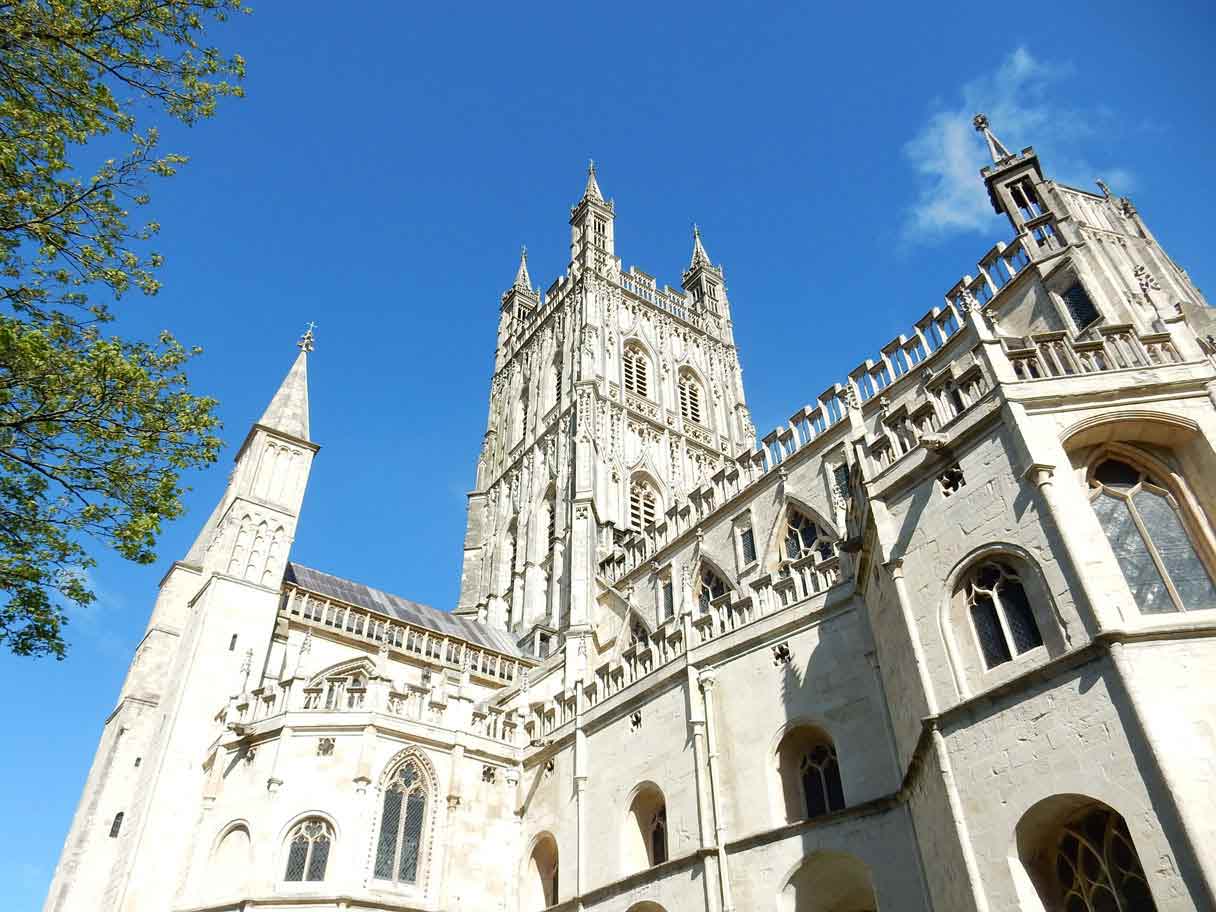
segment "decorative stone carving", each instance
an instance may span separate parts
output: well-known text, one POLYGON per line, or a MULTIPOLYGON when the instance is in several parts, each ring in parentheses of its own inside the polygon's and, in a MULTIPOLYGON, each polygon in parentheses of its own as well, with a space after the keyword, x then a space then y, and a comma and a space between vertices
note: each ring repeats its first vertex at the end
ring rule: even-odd
POLYGON ((774 666, 789 665, 792 661, 792 653, 788 642, 783 642, 772 646, 772 653, 774 666))
POLYGON ((938 480, 941 486, 944 496, 948 497, 955 493, 962 487, 966 485, 965 477, 960 465, 956 464, 947 469, 939 476, 938 480))
POLYGON ((318 740, 316 755, 320 757, 328 757, 334 755, 335 739, 331 737, 323 737, 318 740))

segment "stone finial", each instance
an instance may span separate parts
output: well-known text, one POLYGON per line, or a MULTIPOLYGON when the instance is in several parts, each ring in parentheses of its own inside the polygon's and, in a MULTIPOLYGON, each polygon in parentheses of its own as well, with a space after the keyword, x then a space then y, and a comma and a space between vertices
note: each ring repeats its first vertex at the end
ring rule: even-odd
POLYGON ((983 113, 977 113, 973 118, 973 124, 977 132, 981 133, 984 137, 994 164, 998 164, 1014 156, 995 135, 990 128, 990 124, 987 115, 983 113))
POLYGON ((532 285, 527 265, 527 248, 524 244, 521 248, 520 260, 515 279, 512 288, 532 293, 532 285))
POLYGON ((314 331, 317 324, 315 321, 311 321, 306 324, 306 329, 296 345, 302 352, 309 353, 313 351, 315 346, 315 340, 314 331))

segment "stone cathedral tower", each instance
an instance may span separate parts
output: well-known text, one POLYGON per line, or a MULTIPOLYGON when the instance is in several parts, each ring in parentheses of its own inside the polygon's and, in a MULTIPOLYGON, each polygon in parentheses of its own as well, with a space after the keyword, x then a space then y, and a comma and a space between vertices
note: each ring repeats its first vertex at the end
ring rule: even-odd
POLYGON ((1130 200, 1053 181, 1032 148, 1011 153, 980 116, 975 123, 992 159, 979 178, 1010 231, 899 334, 757 441, 746 406, 725 278, 696 231, 679 290, 620 264, 615 213, 592 170, 571 218, 570 265, 542 295, 533 287, 525 256, 501 301, 487 428, 469 501, 459 605, 447 612, 288 560, 312 460, 306 373, 312 336, 238 453, 227 491, 189 553, 169 569, 114 712, 108 717, 44 912, 688 912, 1210 912, 1216 903, 1216 319, 1190 278, 1163 250, 1130 200))
POLYGON ((567 270, 542 297, 532 287, 524 251, 514 283, 502 297, 487 430, 469 503, 462 589, 457 611, 506 629, 529 651, 544 656, 560 631, 586 631, 594 618, 596 568, 607 553, 682 503, 720 467, 753 444, 755 434, 747 410, 723 269, 712 264, 697 229, 681 288, 659 287, 654 278, 635 268, 624 271, 615 247, 615 206, 602 195, 592 163, 583 196, 571 211, 571 258, 567 270))

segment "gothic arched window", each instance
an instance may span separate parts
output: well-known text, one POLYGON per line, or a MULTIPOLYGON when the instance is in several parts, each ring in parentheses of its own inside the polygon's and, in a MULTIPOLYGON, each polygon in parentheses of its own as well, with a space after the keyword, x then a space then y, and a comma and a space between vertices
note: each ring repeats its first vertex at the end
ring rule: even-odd
POLYGON ((668 829, 665 799, 661 791, 651 783, 640 789, 630 805, 625 836, 625 870, 630 873, 668 861, 668 829))
POLYGON ((701 387, 694 375, 689 371, 685 370, 680 373, 678 388, 680 409, 683 418, 698 424, 702 423, 701 404, 701 387))
POLYGON ((325 819, 312 817, 302 821, 291 830, 288 837, 288 850, 284 880, 289 881, 324 881, 328 859, 333 842, 333 829, 325 819))
POLYGON ((800 726, 786 733, 778 748, 778 764, 788 821, 813 818, 843 809, 845 804, 838 760, 835 745, 825 732, 810 726, 800 726))
POLYGON ((653 486, 646 478, 638 476, 632 480, 630 488, 630 522, 633 529, 640 531, 649 525, 655 522, 658 514, 658 496, 653 486))
POLYGON ((559 883, 558 850, 557 843, 551 835, 545 834, 537 842, 533 850, 530 861, 530 875, 533 882, 525 887, 526 904, 525 908, 533 909, 546 908, 557 904, 559 883))
POLYGON ((649 359, 638 343, 631 343, 625 347, 622 360, 625 389, 638 395, 645 397, 649 397, 649 359))
POLYGON ((711 602, 725 595, 728 590, 727 584, 712 567, 703 563, 698 578, 698 604, 702 614, 707 613, 710 608, 711 602))
POLYGON ((423 838, 428 800, 426 781, 416 760, 408 759, 394 771, 385 787, 374 868, 375 878, 410 884, 418 883, 423 859, 423 838))
POLYGON ((817 553, 820 561, 830 559, 835 554, 835 547, 831 533, 821 527, 801 512, 791 507, 787 512, 785 532, 783 537, 784 555, 787 560, 795 561, 817 553))
POLYGON ((1111 545, 1140 612, 1158 613, 1216 608, 1216 592, 1211 573, 1185 523, 1178 499, 1162 479, 1124 459, 1108 456, 1094 464, 1089 473, 1092 505, 1111 545))
POLYGON ((1017 573, 1006 561, 986 560, 974 567, 963 579, 958 591, 965 603, 986 667, 990 669, 1010 661, 1014 657, 1044 644, 1025 586, 1017 573))
POLYGON ((1031 809, 1019 824, 1018 850, 1022 861, 1027 867, 1043 907, 1053 912, 1154 912, 1157 908, 1126 821, 1121 815, 1105 804, 1091 800, 1075 803, 1080 796, 1055 796, 1040 803, 1043 809, 1031 809), (1066 808, 1053 821, 1044 818, 1055 806, 1066 808))

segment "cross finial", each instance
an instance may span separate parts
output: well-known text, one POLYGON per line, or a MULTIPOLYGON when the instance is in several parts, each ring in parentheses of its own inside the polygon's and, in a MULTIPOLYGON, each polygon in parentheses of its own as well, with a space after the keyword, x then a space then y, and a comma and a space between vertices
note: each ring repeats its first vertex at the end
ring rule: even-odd
POLYGON ((589 174, 594 174, 596 169, 595 168, 595 163, 593 158, 589 158, 589 174))
POLYGON ((313 352, 315 345, 314 330, 317 325, 315 321, 309 321, 306 325, 306 330, 296 345, 304 352, 313 352))
POLYGON ((985 113, 977 113, 973 118, 973 124, 977 132, 981 133, 985 139, 994 164, 999 164, 1012 157, 1012 154, 994 134, 991 129, 989 119, 985 113))

